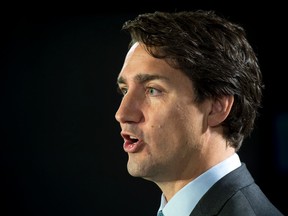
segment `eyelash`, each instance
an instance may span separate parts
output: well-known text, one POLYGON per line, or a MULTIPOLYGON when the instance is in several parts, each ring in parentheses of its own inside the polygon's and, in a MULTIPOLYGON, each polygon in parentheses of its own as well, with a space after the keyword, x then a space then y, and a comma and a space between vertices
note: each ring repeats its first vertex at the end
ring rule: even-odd
POLYGON ((126 88, 120 88, 118 85, 117 90, 117 92, 121 95, 123 96, 127 93, 128 89, 126 88))
MULTIPOLYGON (((154 96, 154 94, 159 94, 163 92, 162 91, 153 87, 147 87, 145 90, 145 94, 151 95, 154 96), (152 93, 150 92, 153 91, 152 93), (156 90, 156 93, 155 92, 156 90)), ((128 90, 128 88, 122 88, 118 87, 117 90, 117 92, 123 96, 126 94, 127 94, 128 90)))

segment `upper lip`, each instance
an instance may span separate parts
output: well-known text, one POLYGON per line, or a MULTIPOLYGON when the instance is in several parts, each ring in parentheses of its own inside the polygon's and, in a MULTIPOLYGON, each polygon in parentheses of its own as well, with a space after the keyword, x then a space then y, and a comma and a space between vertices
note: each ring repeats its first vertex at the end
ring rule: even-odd
POLYGON ((132 133, 124 131, 123 132, 122 130, 121 135, 125 141, 139 140, 140 139, 139 136, 136 135, 132 133))

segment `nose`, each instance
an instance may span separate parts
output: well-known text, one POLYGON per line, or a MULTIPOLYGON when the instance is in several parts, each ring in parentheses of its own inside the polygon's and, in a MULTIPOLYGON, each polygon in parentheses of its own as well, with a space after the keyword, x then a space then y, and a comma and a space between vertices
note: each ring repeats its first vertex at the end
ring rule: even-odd
POLYGON ((133 93, 129 92, 128 93, 124 95, 119 107, 115 114, 115 116, 116 120, 120 123, 135 123, 140 122, 143 116, 141 109, 141 101, 140 97, 137 96, 132 94, 133 93))

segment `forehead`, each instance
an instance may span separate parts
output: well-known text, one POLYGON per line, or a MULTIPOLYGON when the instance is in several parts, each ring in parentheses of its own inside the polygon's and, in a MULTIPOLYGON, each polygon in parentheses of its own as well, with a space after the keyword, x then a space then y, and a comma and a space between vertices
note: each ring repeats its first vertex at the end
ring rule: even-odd
POLYGON ((179 70, 177 70, 173 68, 163 59, 155 58, 148 53, 144 45, 139 43, 135 43, 130 49, 127 54, 122 68, 119 74, 119 78, 124 79, 128 79, 138 77, 140 77, 140 74, 148 74, 152 76, 156 76, 164 78, 165 77, 184 76, 184 74, 179 70))

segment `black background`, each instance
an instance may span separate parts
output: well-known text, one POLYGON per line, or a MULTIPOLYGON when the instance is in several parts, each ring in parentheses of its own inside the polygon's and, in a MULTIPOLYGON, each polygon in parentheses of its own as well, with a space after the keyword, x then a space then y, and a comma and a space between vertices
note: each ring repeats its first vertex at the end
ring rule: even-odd
POLYGON ((251 136, 244 143, 239 153, 242 159, 247 165, 257 182, 268 197, 284 214, 288 214, 287 203, 287 184, 288 180, 287 161, 287 146, 281 147, 279 140, 287 138, 287 82, 285 78, 287 74, 287 43, 286 32, 287 24, 284 19, 283 6, 275 2, 252 6, 244 2, 223 4, 207 3, 181 3, 177 1, 158 2, 161 6, 154 6, 152 2, 135 2, 117 7, 113 4, 102 7, 89 5, 73 6, 74 10, 63 7, 44 5, 33 10, 22 10, 21 5, 16 9, 9 7, 6 14, 1 15, 1 135, 1 209, 0 215, 50 215, 79 215, 83 216, 100 215, 104 211, 109 211, 104 215, 132 215, 140 209, 139 215, 155 215, 160 202, 160 190, 151 182, 129 176, 126 169, 127 156, 122 149, 122 140, 120 136, 120 128, 113 117, 121 99, 116 91, 116 78, 121 68, 130 38, 120 30, 124 21, 135 17, 138 13, 159 10, 169 11, 195 9, 212 9, 243 26, 247 32, 248 38, 258 55, 266 86, 264 93, 263 107, 260 111, 261 115, 251 136), (280 130, 277 123, 279 119, 284 122, 280 130))

